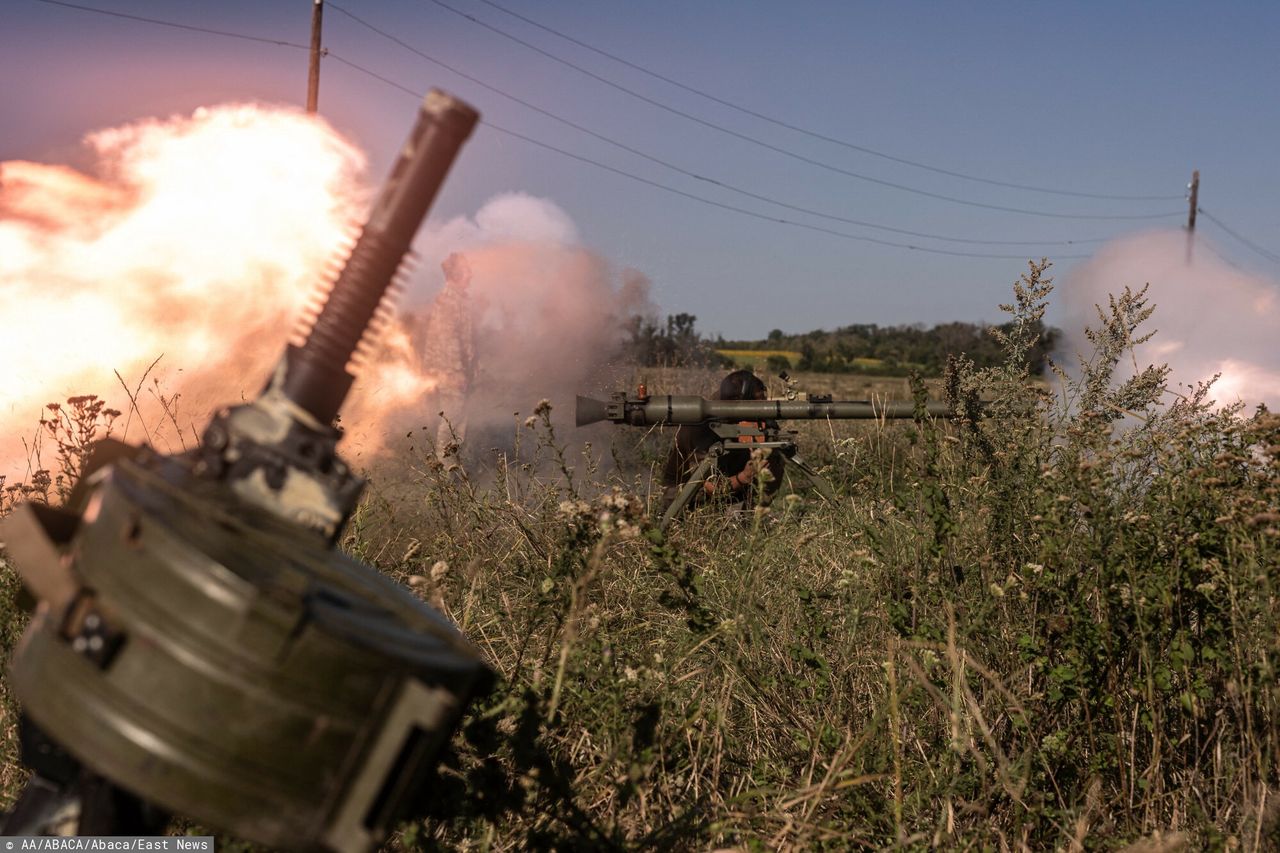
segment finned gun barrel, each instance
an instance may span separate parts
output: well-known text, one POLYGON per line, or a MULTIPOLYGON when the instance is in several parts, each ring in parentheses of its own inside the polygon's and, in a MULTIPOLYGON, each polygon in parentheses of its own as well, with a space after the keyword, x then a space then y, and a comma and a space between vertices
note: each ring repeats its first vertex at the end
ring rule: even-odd
MULTIPOLYGON (((804 400, 713 400, 693 395, 660 395, 637 397, 621 393, 614 393, 608 402, 577 396, 576 423, 581 426, 605 420, 637 426, 660 425, 689 425, 717 421, 803 420, 829 419, 902 419, 915 417, 915 405, 911 402, 863 401, 835 401, 827 397, 810 397, 804 400)), ((952 417, 952 411, 947 404, 935 401, 924 403, 924 412, 931 417, 952 417)))
POLYGON ((375 203, 356 244, 332 288, 303 345, 289 348, 284 360, 283 395, 307 411, 321 424, 331 423, 354 381, 346 366, 356 352, 383 297, 394 280, 414 236, 464 141, 477 123, 479 114, 469 105, 433 88, 422 103, 416 124, 375 203))
POLYGON ((109 439, 99 444, 63 507, 26 503, 0 521, 0 533, 27 588, 40 602, 10 663, 7 686, 22 705, 21 759, 34 773, 18 804, 0 824, 6 835, 37 835, 76 812, 75 830, 104 835, 137 835, 142 815, 178 814, 269 848, 328 853, 366 853, 379 848, 403 818, 420 813, 448 780, 433 771, 471 699, 489 690, 494 673, 454 624, 400 584, 337 549, 338 537, 354 511, 364 482, 335 452, 341 433, 332 423, 353 381, 348 369, 442 181, 479 116, 471 107, 433 89, 347 261, 302 345, 289 347, 259 398, 215 413, 198 447, 172 456, 109 439))

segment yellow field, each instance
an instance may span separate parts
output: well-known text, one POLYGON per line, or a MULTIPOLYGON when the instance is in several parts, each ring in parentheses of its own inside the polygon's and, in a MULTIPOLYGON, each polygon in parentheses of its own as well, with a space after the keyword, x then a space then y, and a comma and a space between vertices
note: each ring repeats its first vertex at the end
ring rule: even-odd
POLYGON ((744 349, 717 349, 717 354, 733 360, 735 367, 742 367, 755 366, 762 369, 770 356, 784 356, 793 366, 799 363, 802 354, 798 351, 774 349, 748 350, 744 349))
MULTIPOLYGON (((880 399, 907 400, 911 399, 909 378, 878 376, 862 374, 811 373, 791 370, 793 389, 798 393, 832 394, 838 400, 880 399)), ((652 367, 648 368, 637 367, 633 370, 629 387, 644 382, 650 394, 698 394, 709 397, 714 395, 726 373, 724 369, 652 367)), ((755 366, 756 375, 765 381, 771 398, 785 396, 788 387, 773 373, 767 370, 762 359, 755 366)), ((933 398, 942 399, 941 378, 926 378, 925 384, 933 398)))

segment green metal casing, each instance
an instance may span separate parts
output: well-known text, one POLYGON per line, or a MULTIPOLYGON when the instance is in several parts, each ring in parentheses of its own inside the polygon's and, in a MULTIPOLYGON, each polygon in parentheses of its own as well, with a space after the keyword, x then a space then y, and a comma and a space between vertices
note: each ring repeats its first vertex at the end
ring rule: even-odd
POLYGON ((422 786, 442 740, 448 737, 472 692, 485 689, 491 674, 451 624, 401 586, 328 547, 322 538, 227 499, 224 490, 189 475, 181 462, 142 452, 94 474, 66 542, 51 541, 61 565, 27 568, 67 574, 75 596, 60 609, 46 602, 38 612, 12 662, 11 683, 24 709, 46 733, 94 771, 155 804, 260 843, 300 850, 364 851, 380 842, 394 820, 429 793, 422 786))

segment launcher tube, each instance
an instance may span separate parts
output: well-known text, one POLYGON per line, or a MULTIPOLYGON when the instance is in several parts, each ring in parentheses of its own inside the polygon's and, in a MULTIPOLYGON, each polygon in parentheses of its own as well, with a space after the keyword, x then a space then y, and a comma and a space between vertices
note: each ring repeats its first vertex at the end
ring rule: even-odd
MULTIPOLYGON (((600 420, 606 420, 640 426, 653 425, 688 425, 714 421, 810 420, 822 419, 901 419, 915 417, 915 405, 909 402, 863 401, 768 400, 732 401, 710 400, 696 395, 657 395, 644 398, 621 398, 619 394, 609 403, 578 398, 578 424, 583 425, 600 420)), ((926 414, 933 417, 951 417, 951 409, 943 402, 927 402, 924 407, 926 414)))
MULTIPOLYGON (((846 401, 816 402, 797 400, 731 401, 710 400, 697 396, 663 395, 651 397, 643 404, 630 408, 628 422, 639 425, 676 424, 697 424, 708 420, 741 421, 816 419, 897 419, 914 417, 914 403, 906 402, 846 401)), ((947 417, 950 413, 948 406, 940 401, 925 404, 926 413, 936 417, 947 417)))

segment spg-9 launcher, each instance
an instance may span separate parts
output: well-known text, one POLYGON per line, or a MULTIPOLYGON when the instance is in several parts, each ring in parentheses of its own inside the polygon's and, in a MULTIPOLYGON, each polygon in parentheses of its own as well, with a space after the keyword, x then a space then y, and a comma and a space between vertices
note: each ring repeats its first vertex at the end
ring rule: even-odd
POLYGON ((617 391, 606 401, 577 396, 576 423, 579 427, 603 421, 636 426, 707 426, 717 439, 664 512, 659 524, 662 530, 686 507, 715 468, 717 461, 725 452, 756 450, 779 453, 789 467, 798 470, 826 500, 836 501, 835 493, 828 481, 798 455, 794 431, 782 429, 778 422, 792 420, 948 418, 955 414, 944 402, 836 401, 829 395, 808 395, 805 399, 735 400, 715 400, 693 395, 649 395, 642 384, 635 395, 617 391))

